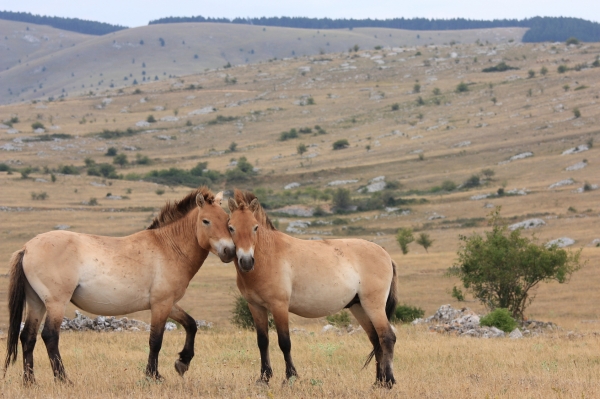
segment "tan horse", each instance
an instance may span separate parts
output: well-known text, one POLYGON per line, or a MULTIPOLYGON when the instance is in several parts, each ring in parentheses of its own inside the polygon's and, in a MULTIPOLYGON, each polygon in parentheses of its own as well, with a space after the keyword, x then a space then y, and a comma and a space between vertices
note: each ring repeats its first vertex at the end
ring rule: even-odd
POLYGON ((222 192, 215 196, 205 187, 200 187, 178 202, 166 204, 150 226, 145 230, 126 237, 106 237, 62 231, 53 231, 38 235, 13 254, 10 265, 9 306, 10 318, 5 369, 16 360, 20 326, 26 302, 27 308, 24 327, 20 336, 23 351, 24 383, 35 382, 33 370, 33 352, 39 327, 45 312, 46 316, 41 335, 47 349, 55 379, 68 382, 58 348, 60 328, 68 301, 85 311, 105 315, 118 315, 151 309, 150 348, 146 372, 149 377, 159 379, 158 362, 166 320, 170 318, 180 323, 186 329, 186 342, 174 366, 181 376, 185 373, 194 354, 194 340, 197 329, 195 320, 176 304, 183 296, 190 281, 197 272, 210 252, 218 255, 223 262, 231 262, 235 256, 235 249, 227 227, 227 213, 220 207, 222 192))
POLYGON ((268 349, 268 311, 272 313, 277 329, 278 339, 286 364, 286 379, 297 375, 291 356, 291 344, 289 335, 288 312, 309 318, 316 318, 333 314, 348 307, 368 335, 373 347, 365 365, 375 356, 377 364, 376 383, 391 387, 395 382, 393 374, 393 352, 396 339, 394 331, 389 321, 397 303, 396 266, 386 251, 376 244, 360 239, 344 239, 313 241, 297 239, 276 230, 253 194, 236 190, 234 198, 229 199, 230 218, 229 229, 236 247, 237 286, 248 302, 257 329, 257 340, 261 355, 261 381, 268 382, 272 375, 268 349))

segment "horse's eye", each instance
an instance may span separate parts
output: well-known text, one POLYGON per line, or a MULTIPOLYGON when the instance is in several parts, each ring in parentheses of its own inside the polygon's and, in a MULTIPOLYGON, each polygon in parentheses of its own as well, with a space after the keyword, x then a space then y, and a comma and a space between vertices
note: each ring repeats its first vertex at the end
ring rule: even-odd
POLYGON ((253 231, 256 232, 257 231, 259 226, 257 224, 255 227, 254 225, 253 231))
POLYGON ((202 221, 204 225, 208 225, 206 226, 210 225, 210 221, 206 219, 202 219, 204 220, 202 221))
POLYGON ((230 232, 230 233, 234 233, 235 229, 231 226, 228 226, 228 228, 230 232))

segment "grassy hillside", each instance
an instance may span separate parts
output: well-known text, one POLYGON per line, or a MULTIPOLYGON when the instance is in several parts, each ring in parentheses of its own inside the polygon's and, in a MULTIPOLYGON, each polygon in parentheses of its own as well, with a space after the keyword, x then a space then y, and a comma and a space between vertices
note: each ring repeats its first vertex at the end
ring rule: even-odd
MULTIPOLYGON (((0 74, 0 103, 12 103, 29 99, 77 95, 83 93, 104 93, 107 89, 131 86, 148 81, 165 80, 172 76, 183 76, 228 65, 251 64, 268 60, 345 51, 356 45, 363 49, 372 49, 376 46, 399 47, 429 44, 485 42, 496 43, 520 41, 526 29, 520 28, 456 31, 406 31, 393 29, 371 28, 348 30, 313 30, 226 24, 181 24, 154 25, 124 30, 98 37, 91 37, 75 46, 65 44, 43 57, 19 63, 23 56, 13 56, 0 74)), ((13 22, 0 20, 0 26, 16 26, 13 22)), ((67 37, 80 37, 69 32, 67 37)), ((17 50, 15 54, 21 54, 26 50, 17 50)))
MULTIPOLYGON (((485 230, 485 216, 497 205, 510 223, 541 217, 546 225, 534 230, 541 243, 568 235, 591 261, 568 285, 541 287, 530 313, 532 317, 557 318, 568 324, 599 317, 586 303, 597 297, 598 221, 598 128, 600 87, 593 62, 600 53, 599 45, 503 44, 405 47, 397 50, 369 50, 274 61, 211 71, 130 88, 51 102, 30 102, 0 107, 1 119, 18 118, 11 129, 0 130, 0 161, 13 169, 12 174, 0 171, 2 219, 0 258, 7 262, 11 253, 36 234, 66 223, 72 231, 110 235, 127 235, 145 227, 165 200, 182 198, 189 190, 166 177, 157 185, 147 173, 176 167, 185 173, 202 161, 219 175, 212 184, 215 189, 254 188, 283 231, 296 220, 312 222, 295 233, 304 238, 358 236, 383 244, 400 265, 402 300, 433 312, 440 304, 451 301, 449 291, 455 282, 442 274, 452 264, 460 235, 485 230), (349 189, 352 203, 365 210, 347 214, 300 218, 275 212, 283 206, 330 209, 337 188, 349 189), (413 243, 408 256, 401 255, 393 234, 402 226, 429 233, 435 241, 428 253, 413 243), (121 180, 88 175, 100 164, 113 164, 114 157, 105 155, 112 146, 132 163, 115 169, 121 180), (389 188, 376 194, 363 190, 377 176, 384 176, 389 188), (244 157, 257 169, 256 175, 238 174, 234 161, 244 157), (481 72, 503 61, 515 69, 497 73, 481 72), (295 128, 299 137, 281 141, 281 133, 295 128), (333 151, 333 142, 346 139, 349 148, 333 151), (42 123, 45 133, 33 133, 33 123, 42 123), (157 122, 139 127, 151 114, 157 122), (296 149, 301 143, 308 148, 301 156, 296 149), (283 189, 289 183, 299 183, 296 189, 283 189), (562 154, 576 147, 580 152, 562 154), (566 72, 557 71, 564 63, 566 72)), ((227 325, 230 291, 235 290, 232 266, 221 266, 212 256, 207 271, 199 273, 184 301, 192 308, 211 309, 204 317, 227 325)))

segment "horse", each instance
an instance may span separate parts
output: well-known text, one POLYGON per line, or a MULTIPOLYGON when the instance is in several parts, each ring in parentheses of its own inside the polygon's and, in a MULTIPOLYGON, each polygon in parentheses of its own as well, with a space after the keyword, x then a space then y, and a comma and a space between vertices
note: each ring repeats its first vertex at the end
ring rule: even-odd
POLYGON ((303 317, 316 318, 334 314, 345 308, 349 309, 366 332, 373 346, 363 368, 375 357, 376 361, 376 384, 391 388, 395 382, 393 374, 393 357, 396 338, 394 330, 389 321, 394 313, 397 301, 396 265, 386 251, 378 245, 362 239, 337 239, 317 241, 297 239, 279 231, 274 227, 258 200, 252 193, 236 190, 233 197, 228 202, 230 213, 228 227, 236 249, 235 263, 237 275, 237 286, 248 303, 256 327, 257 341, 261 356, 261 372, 259 382, 268 383, 273 374, 269 358, 268 311, 272 314, 276 327, 279 346, 283 353, 286 366, 286 380, 298 374, 292 360, 288 318, 290 312, 303 317))
POLYGON ((16 362, 20 327, 26 303, 27 309, 24 326, 20 335, 23 354, 23 381, 25 385, 35 383, 33 367, 33 352, 41 319, 46 315, 41 335, 47 350, 55 380, 73 384, 67 377, 58 347, 60 327, 63 320, 66 305, 69 301, 81 309, 95 314, 118 315, 151 309, 151 323, 148 361, 145 373, 151 379, 162 380, 158 370, 158 356, 161 348, 166 321, 170 318, 181 324, 187 332, 184 347, 175 363, 176 371, 183 377, 194 355, 194 342, 197 329, 195 319, 185 312, 177 303, 184 295, 190 281, 198 271, 210 252, 217 255, 225 263, 231 262, 235 256, 235 248, 227 228, 227 214, 221 206, 222 192, 214 195, 207 187, 200 187, 179 201, 167 202, 147 229, 125 237, 108 237, 64 231, 52 231, 37 235, 11 256, 10 265, 9 302, 9 324, 4 375, 10 364, 16 362))

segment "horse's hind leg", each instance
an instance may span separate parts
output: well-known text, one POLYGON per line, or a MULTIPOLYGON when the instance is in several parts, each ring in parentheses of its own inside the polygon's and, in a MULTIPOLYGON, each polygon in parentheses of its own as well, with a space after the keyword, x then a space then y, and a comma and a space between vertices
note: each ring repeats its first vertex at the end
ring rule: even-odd
POLYGON ((376 363, 376 383, 382 383, 382 376, 380 368, 383 353, 382 350, 377 333, 371 321, 360 304, 360 303, 350 306, 350 310, 359 323, 365 331, 369 339, 373 346, 373 352, 369 356, 365 364, 365 368, 374 355, 376 363))
POLYGON ((195 319, 193 318, 180 307, 177 305, 173 305, 169 317, 183 326, 186 332, 186 338, 183 350, 179 354, 179 358, 175 363, 175 368, 181 377, 183 377, 184 373, 188 370, 190 362, 194 356, 194 344, 197 331, 197 327, 195 319))
POLYGON ((20 340, 22 345, 23 355, 23 383, 27 385, 35 383, 33 353, 37 338, 38 331, 43 317, 46 311, 45 305, 31 287, 27 283, 26 290, 27 313, 24 326, 20 336, 20 340))
POLYGON ((162 376, 158 373, 158 358, 161 348, 164 334, 165 324, 173 306, 172 302, 167 304, 163 302, 151 305, 151 326, 149 344, 149 356, 146 371, 146 375, 151 378, 157 380, 163 380, 162 376))
POLYGON ((47 313, 44 326, 41 335, 46 347, 55 378, 62 382, 66 382, 71 383, 69 379, 67 378, 59 350, 59 339, 60 327, 63 320, 65 309, 65 303, 55 302, 47 302, 46 307, 47 313))
POLYGON ((385 302, 381 303, 373 303, 370 301, 365 301, 361 299, 361 304, 366 314, 371 321, 377 333, 382 352, 381 359, 379 366, 380 377, 379 381, 389 388, 396 382, 393 374, 393 362, 394 348, 396 340, 396 336, 392 327, 387 318, 385 310, 385 302))

